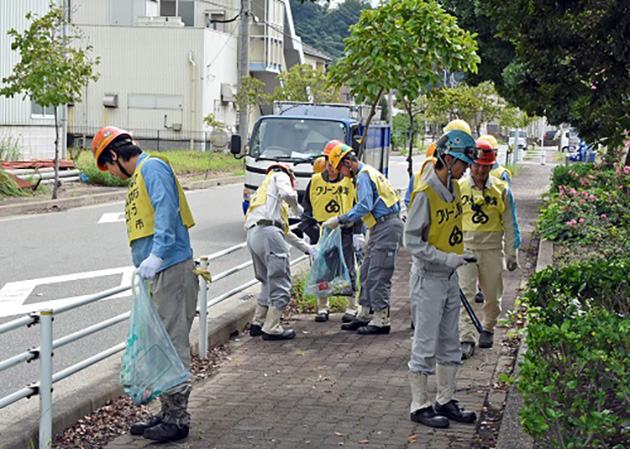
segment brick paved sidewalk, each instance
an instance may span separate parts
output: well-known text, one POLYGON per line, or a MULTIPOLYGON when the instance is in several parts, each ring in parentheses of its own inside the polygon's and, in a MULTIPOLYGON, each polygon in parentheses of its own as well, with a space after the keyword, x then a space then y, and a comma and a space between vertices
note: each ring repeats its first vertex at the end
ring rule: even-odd
MULTIPOLYGON (((245 336, 231 342, 232 352, 230 359, 224 362, 216 375, 195 385, 190 402, 193 423, 190 436, 186 440, 160 447, 233 449, 248 448, 266 449, 327 448, 414 448, 441 449, 470 448, 475 438, 477 426, 452 423, 449 429, 437 430, 413 423, 409 418, 410 391, 407 376, 407 366, 411 345, 410 317, 408 291, 410 257, 404 249, 399 256, 393 281, 392 302, 392 334, 385 336, 364 336, 340 330, 340 314, 332 315, 328 323, 315 323, 312 316, 304 316, 290 322, 297 332, 296 339, 286 342, 269 342, 245 336)), ((492 396, 489 392, 495 371, 502 371, 501 344, 506 329, 497 329, 494 349, 478 349, 475 356, 464 364, 459 372, 457 397, 463 406, 480 414, 485 401, 504 400, 504 396, 492 396)), ((531 234, 540 203, 540 196, 547 188, 551 166, 526 164, 513 182, 523 240, 520 262, 523 267, 532 263, 528 256, 531 234)), ((523 269, 505 275, 504 311, 512 307, 523 269)), ((109 444, 109 448, 137 448, 152 445, 145 439, 126 435, 109 444)), ((435 393, 435 376, 430 376, 429 390, 435 393)))

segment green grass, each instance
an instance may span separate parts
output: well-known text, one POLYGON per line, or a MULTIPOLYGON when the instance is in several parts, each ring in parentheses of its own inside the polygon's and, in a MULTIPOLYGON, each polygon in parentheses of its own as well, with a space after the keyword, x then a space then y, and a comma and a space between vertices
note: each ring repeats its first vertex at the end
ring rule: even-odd
MULTIPOLYGON (((317 297, 303 294, 308 274, 308 270, 293 276, 293 283, 291 291, 292 301, 294 301, 298 309, 299 313, 314 314, 317 312, 317 297)), ((330 308, 330 312, 344 312, 347 304, 347 297, 334 296, 329 298, 330 308)))
POLYGON ((28 196, 28 191, 19 188, 13 179, 8 174, 4 169, 0 169, 0 198, 3 197, 28 196))
MULTIPOLYGON (((209 153, 197 151, 185 150, 174 150, 165 152, 150 151, 146 152, 151 155, 157 155, 166 156, 170 162, 178 176, 184 176, 201 179, 205 176, 206 172, 213 175, 230 175, 235 176, 244 174, 243 161, 235 159, 230 153, 209 153)), ((106 172, 103 172, 98 169, 90 151, 83 151, 78 155, 76 164, 79 169, 89 177, 90 183, 107 186, 126 186, 128 181, 122 181, 106 172)))

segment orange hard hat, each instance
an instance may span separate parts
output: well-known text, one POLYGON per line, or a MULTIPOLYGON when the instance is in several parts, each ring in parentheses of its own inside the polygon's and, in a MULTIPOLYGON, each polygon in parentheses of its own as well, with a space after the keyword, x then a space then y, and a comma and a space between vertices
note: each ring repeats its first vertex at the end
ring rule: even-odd
POLYGON ((493 148, 492 144, 488 141, 479 139, 476 143, 477 149, 481 150, 479 157, 474 161, 476 165, 493 165, 496 161, 496 153, 493 148))
POLYGON ((313 173, 316 174, 321 173, 325 170, 326 166, 326 158, 323 156, 316 158, 313 164, 313 173))
POLYGON ((328 156, 334 147, 341 145, 344 145, 342 141, 336 140, 330 140, 326 145, 323 152, 324 156, 328 156))
POLYGON ((283 171, 288 175, 289 175, 292 185, 293 188, 295 188, 295 183, 296 181, 294 173, 291 167, 286 163, 277 162, 279 163, 274 163, 267 167, 266 172, 267 173, 274 170, 279 169, 283 171))
POLYGON ((98 159, 105 148, 118 137, 125 136, 131 138, 131 134, 124 130, 112 126, 108 126, 100 129, 93 138, 92 147, 92 152, 98 167, 102 171, 107 171, 107 168, 98 164, 98 159))
POLYGON ((430 158, 433 157, 436 149, 436 145, 435 142, 432 142, 428 147, 426 153, 426 158, 430 158))

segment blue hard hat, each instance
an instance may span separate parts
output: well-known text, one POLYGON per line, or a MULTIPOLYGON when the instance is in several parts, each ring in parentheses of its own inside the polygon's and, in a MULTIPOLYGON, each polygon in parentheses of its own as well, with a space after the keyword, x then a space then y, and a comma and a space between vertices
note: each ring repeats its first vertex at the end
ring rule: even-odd
POLYGON ((459 130, 454 130, 448 132, 441 136, 436 143, 437 149, 443 154, 448 154, 463 161, 464 162, 471 165, 474 164, 474 160, 478 158, 478 151, 475 140, 469 134, 459 130))

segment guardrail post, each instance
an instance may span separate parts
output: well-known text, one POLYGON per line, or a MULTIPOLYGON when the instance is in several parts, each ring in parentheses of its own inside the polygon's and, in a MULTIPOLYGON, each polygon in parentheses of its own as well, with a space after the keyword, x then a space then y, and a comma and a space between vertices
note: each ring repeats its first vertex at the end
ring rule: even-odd
MULTIPOLYGON (((199 276, 199 292, 198 296, 199 318, 199 355, 200 359, 204 359, 207 357, 208 343, 208 311, 207 288, 207 281, 201 276, 199 276)), ((206 270, 208 266, 208 258, 203 256, 200 260, 200 268, 206 270)))
POLYGON ((52 323, 53 317, 53 312, 50 308, 40 311, 40 383, 39 387, 40 405, 39 447, 39 449, 52 448, 52 378, 53 374, 52 367, 52 355, 53 327, 52 323))

